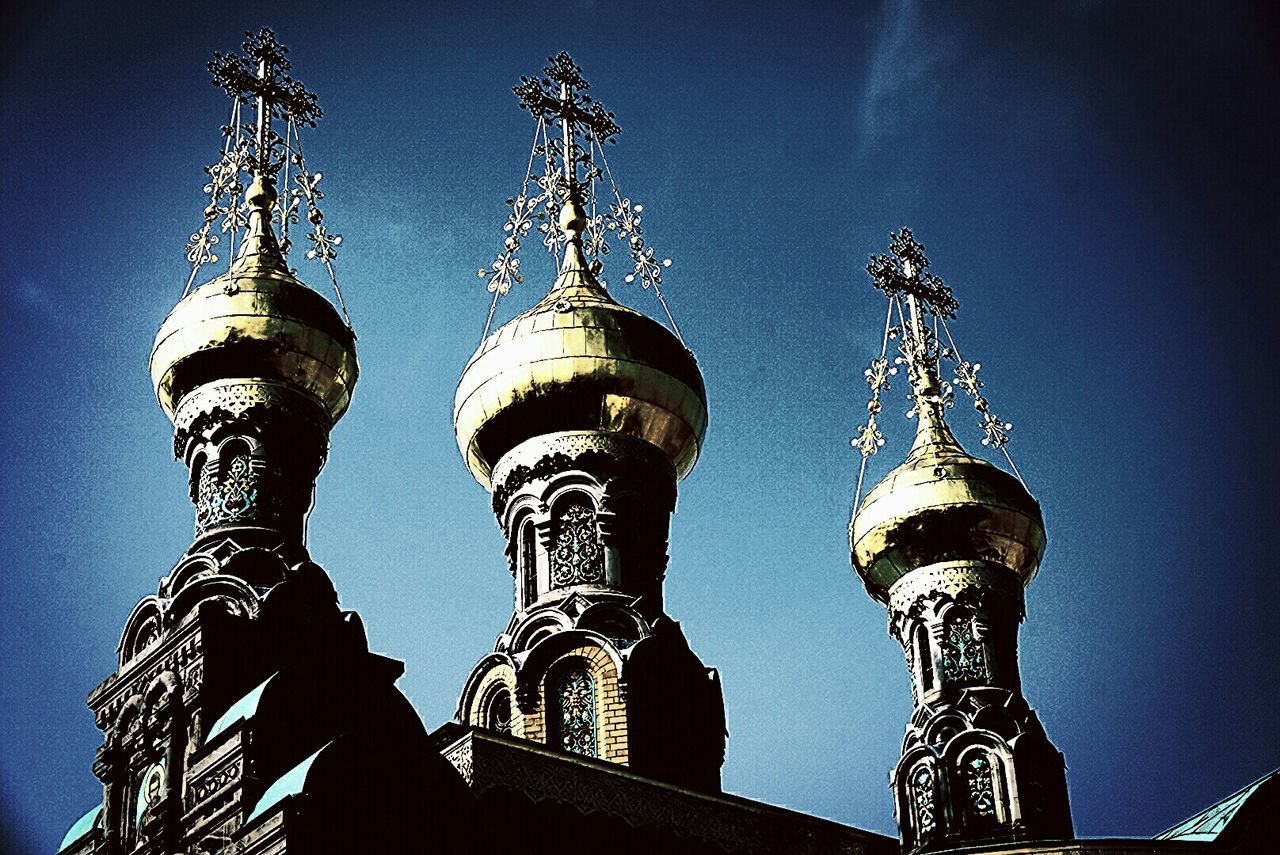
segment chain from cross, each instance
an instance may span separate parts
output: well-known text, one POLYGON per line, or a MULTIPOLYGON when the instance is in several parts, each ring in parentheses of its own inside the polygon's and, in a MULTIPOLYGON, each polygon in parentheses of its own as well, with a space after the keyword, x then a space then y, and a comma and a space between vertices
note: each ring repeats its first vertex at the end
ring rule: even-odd
POLYGON ((522 107, 547 125, 562 122, 563 140, 550 142, 564 164, 565 178, 571 187, 577 184, 577 167, 579 163, 590 166, 590 145, 592 141, 601 144, 611 141, 621 130, 614 120, 614 115, 588 94, 589 85, 569 54, 562 52, 550 58, 542 77, 522 76, 520 84, 512 88, 522 107), (580 134, 588 145, 579 153, 577 138, 580 134))
POLYGON ((281 140, 270 129, 272 117, 313 128, 323 114, 315 96, 288 74, 291 64, 286 57, 287 48, 278 42, 272 30, 264 27, 256 34, 248 32, 242 46, 245 55, 215 53, 208 65, 214 84, 224 90, 228 96, 237 101, 257 100, 258 120, 255 135, 255 164, 264 176, 273 176, 278 164, 271 154, 281 140))
POLYGON ((890 255, 873 255, 867 269, 875 287, 883 291, 890 296, 911 295, 923 301, 931 312, 943 318, 954 318, 959 305, 949 286, 939 277, 928 271, 929 261, 923 252, 924 246, 916 241, 909 228, 904 227, 895 233, 891 233, 890 255))

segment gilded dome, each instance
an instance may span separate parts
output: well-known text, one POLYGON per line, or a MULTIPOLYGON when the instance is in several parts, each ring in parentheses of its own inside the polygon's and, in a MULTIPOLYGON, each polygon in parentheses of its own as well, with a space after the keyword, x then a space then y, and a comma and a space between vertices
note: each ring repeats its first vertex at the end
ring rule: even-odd
POLYGON ((707 403, 702 377, 693 356, 672 333, 656 321, 613 300, 588 268, 575 237, 569 243, 565 262, 550 292, 539 303, 490 334, 465 367, 455 396, 454 423, 457 441, 471 474, 488 489, 493 468, 505 453, 531 437, 558 431, 579 430, 613 431, 646 440, 665 451, 681 478, 693 469, 707 426, 707 403))
POLYGON ((852 562, 873 597, 887 603, 889 587, 913 570, 945 561, 978 560, 1001 565, 1016 573, 1025 585, 1034 577, 1047 544, 1040 506, 1016 478, 993 465, 966 453, 951 434, 935 405, 923 407, 916 440, 905 461, 871 489, 853 516, 850 529, 852 562))
POLYGON ((320 400, 335 423, 347 409, 358 374, 353 333, 327 300, 289 273, 269 223, 269 207, 273 192, 257 181, 248 193, 251 209, 248 235, 230 271, 193 290, 177 304, 159 328, 150 360, 151 375, 160 404, 171 420, 184 395, 210 382, 231 378, 251 378, 281 381, 320 400))

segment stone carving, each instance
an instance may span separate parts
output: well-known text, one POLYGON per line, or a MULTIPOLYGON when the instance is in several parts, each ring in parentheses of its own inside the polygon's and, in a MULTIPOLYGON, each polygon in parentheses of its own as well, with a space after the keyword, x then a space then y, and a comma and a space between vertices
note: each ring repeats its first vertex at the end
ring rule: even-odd
POLYGON ((193 807, 229 785, 240 780, 243 767, 242 760, 237 757, 227 764, 218 768, 194 782, 189 793, 189 808, 193 807))

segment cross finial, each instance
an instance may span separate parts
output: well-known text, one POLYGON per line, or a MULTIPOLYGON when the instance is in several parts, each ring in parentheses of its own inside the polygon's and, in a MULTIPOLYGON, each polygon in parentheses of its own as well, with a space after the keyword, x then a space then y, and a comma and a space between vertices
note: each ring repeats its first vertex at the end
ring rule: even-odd
POLYGON ((522 76, 520 84, 512 89, 523 107, 548 126, 559 120, 562 128, 562 139, 552 145, 557 147, 556 154, 562 159, 564 178, 571 194, 578 186, 577 167, 579 163, 590 164, 588 149, 580 149, 577 140, 580 134, 587 143, 594 141, 601 144, 612 139, 621 130, 614 120, 614 115, 587 94, 589 84, 569 54, 562 52, 549 59, 541 77, 522 76))
POLYGON ((279 43, 271 29, 264 27, 256 33, 247 32, 242 47, 244 55, 215 53, 208 65, 214 84, 220 87, 233 99, 242 101, 252 97, 256 99, 257 113, 254 160, 255 176, 270 180, 281 162, 273 155, 281 140, 270 130, 273 117, 299 125, 315 126, 322 113, 314 95, 288 74, 291 65, 287 58, 287 48, 279 43))

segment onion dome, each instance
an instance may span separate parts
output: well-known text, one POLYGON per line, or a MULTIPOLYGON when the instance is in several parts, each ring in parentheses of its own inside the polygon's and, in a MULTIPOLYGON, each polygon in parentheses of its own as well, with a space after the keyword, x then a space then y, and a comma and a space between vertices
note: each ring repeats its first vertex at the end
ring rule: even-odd
POLYGON ((488 489, 493 468, 504 454, 528 438, 559 431, 594 430, 616 432, 645 440, 663 450, 683 478, 695 465, 707 424, 707 401, 702 377, 692 353, 662 324, 613 300, 585 261, 580 241, 586 218, 578 202, 572 198, 561 211, 560 226, 568 238, 564 261, 550 292, 536 305, 490 334, 467 364, 457 388, 453 418, 457 441, 471 474, 488 489))
POLYGON ((174 308, 159 328, 150 361, 151 375, 161 407, 172 420, 184 395, 211 382, 232 378, 251 378, 278 382, 316 398, 335 423, 348 407, 358 374, 353 333, 329 301, 291 275, 269 221, 276 193, 270 182, 257 177, 245 195, 250 209, 247 235, 230 270, 188 293, 174 308))
POLYGON ((867 269, 875 286, 888 296, 889 307, 881 353, 864 374, 873 394, 868 405, 869 417, 853 444, 862 452, 863 464, 884 442, 875 419, 881 410, 880 395, 898 369, 890 367, 886 354, 890 338, 903 337, 895 364, 906 366, 918 420, 916 438, 905 460, 873 487, 855 511, 850 525, 851 561, 873 598, 887 603, 891 586, 916 569, 947 562, 982 562, 1008 568, 1026 585, 1034 577, 1047 544, 1040 507, 1019 478, 964 452, 944 419, 944 409, 951 403, 953 388, 939 379, 940 358, 954 359, 957 384, 972 398, 984 433, 984 444, 1003 451, 1012 467, 1006 448, 1008 425, 992 414, 977 373, 981 366, 961 360, 946 322, 959 306, 948 285, 927 269, 930 262, 908 228, 891 235, 890 255, 873 256, 867 269), (937 339, 939 327, 950 345, 943 348, 937 339), (890 326, 895 310, 900 326, 890 326), (925 322, 925 313, 932 315, 932 327, 925 322))
POLYGON ((949 561, 975 560, 997 564, 1015 572, 1025 586, 1035 575, 1047 544, 1040 506, 1018 479, 993 465, 966 453, 950 432, 937 405, 922 406, 917 434, 907 458, 870 490, 853 517, 851 525, 852 562, 873 598, 887 603, 889 588, 899 579, 918 568, 949 561))

